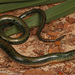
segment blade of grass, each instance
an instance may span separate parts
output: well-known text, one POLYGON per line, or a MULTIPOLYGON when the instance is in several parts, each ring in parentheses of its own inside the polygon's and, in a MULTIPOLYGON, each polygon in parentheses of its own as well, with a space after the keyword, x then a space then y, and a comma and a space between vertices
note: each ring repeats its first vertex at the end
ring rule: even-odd
MULTIPOLYGON (((14 2, 28 2, 28 1, 36 1, 36 0, 0 0, 0 3, 12 3, 12 2, 14 3, 14 2)), ((37 0, 38 1, 38 0, 37 0)))
POLYGON ((0 13, 3 12, 4 12, 12 10, 21 8, 26 7, 39 5, 46 4, 54 3, 62 1, 66 1, 64 0, 49 0, 51 1, 47 0, 40 0, 38 1, 34 1, 26 2, 14 3, 4 4, 0 4, 0 13))
MULTIPOLYGON (((66 1, 60 4, 48 9, 45 11, 46 15, 46 23, 48 23, 49 22, 57 19, 70 14, 75 12, 75 1, 73 0, 70 0, 66 1)), ((38 26, 41 21, 40 19, 39 21, 39 15, 37 14, 34 15, 24 20, 30 29, 31 28, 38 26)), ((20 28, 19 30, 18 28, 13 26, 14 27, 12 27, 4 33, 9 36, 9 35, 14 34, 20 32, 20 28), (12 28, 13 28, 13 29, 12 30, 12 28), (13 31, 14 31, 14 32, 13 33, 13 31), (15 31, 16 31, 16 32, 15 33, 15 31), (10 34, 10 32, 11 32, 11 33, 10 34)))

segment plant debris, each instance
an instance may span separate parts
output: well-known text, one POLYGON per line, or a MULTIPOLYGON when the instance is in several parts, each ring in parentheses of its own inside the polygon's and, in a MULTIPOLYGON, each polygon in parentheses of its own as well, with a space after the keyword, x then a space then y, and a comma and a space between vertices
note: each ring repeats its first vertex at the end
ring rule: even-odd
MULTIPOLYGON (((51 39, 55 39, 61 36, 61 35, 66 34, 66 36, 60 40, 53 43, 52 42, 48 43, 50 42, 44 42, 39 40, 36 35, 37 33, 38 27, 34 28, 31 29, 30 32, 31 33, 29 38, 25 43, 17 45, 12 45, 15 49, 18 52, 23 55, 31 57, 35 57, 45 55, 49 53, 60 52, 65 52, 70 50, 75 49, 75 20, 74 16, 75 18, 75 13, 71 14, 67 16, 51 22, 45 25, 44 29, 42 31, 41 36, 44 38, 51 39)), ((27 68, 24 66, 13 61, 9 59, 10 58, 6 56, 5 53, 4 54, 1 48, 0 50, 0 75, 75 75, 75 59, 72 60, 59 63, 51 64, 44 66, 36 68, 27 68)), ((0 13, 0 17, 2 15, 13 15, 18 17, 20 15, 25 12, 34 8, 39 8, 45 10, 55 5, 56 4, 51 5, 53 4, 49 5, 44 5, 32 7, 24 8, 16 10, 10 11, 11 12, 0 13)), ((21 34, 17 34, 15 36, 17 37, 21 34)))

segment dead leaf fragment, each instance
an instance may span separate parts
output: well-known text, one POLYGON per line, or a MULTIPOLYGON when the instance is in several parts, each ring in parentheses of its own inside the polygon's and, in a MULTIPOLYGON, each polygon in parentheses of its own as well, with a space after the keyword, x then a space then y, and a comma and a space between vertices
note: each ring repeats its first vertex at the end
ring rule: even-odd
POLYGON ((56 41, 53 43, 57 46, 60 46, 61 44, 61 42, 60 41, 56 41))
POLYGON ((75 19, 73 18, 71 18, 67 17, 66 20, 67 21, 71 24, 75 23, 75 19))
POLYGON ((51 36, 56 36, 60 33, 57 32, 54 32, 48 31, 47 34, 51 36))

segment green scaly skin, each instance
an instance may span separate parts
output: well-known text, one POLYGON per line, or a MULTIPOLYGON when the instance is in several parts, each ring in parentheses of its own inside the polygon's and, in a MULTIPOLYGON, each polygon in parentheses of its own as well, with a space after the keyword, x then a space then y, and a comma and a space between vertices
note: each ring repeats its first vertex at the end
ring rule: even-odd
POLYGON ((33 9, 29 11, 25 13, 24 13, 18 17, 22 19, 28 16, 29 15, 37 13, 39 14, 39 20, 41 18, 42 21, 39 26, 39 31, 38 29, 37 35, 39 39, 40 40, 46 42, 54 42, 63 38, 65 35, 62 36, 56 39, 50 40, 51 39, 46 39, 42 38, 40 34, 41 34, 42 29, 43 29, 46 22, 46 16, 45 12, 40 9, 33 9), (40 16, 41 16, 41 17, 40 18, 40 16))
MULTIPOLYGON (((0 16, 0 37, 8 42, 12 44, 20 44, 26 41, 28 38, 30 34, 30 32, 28 27, 24 21, 17 17, 9 15, 3 15, 5 16, 0 16), (6 27, 9 27, 13 25, 16 25, 18 27, 22 30, 23 34, 21 37, 17 38, 12 38, 5 35, 4 32, 3 32, 6 27)), ((10 33, 11 33, 11 32, 10 31, 10 33)))
MULTIPOLYGON (((57 62, 65 61, 70 60, 75 58, 75 50, 70 51, 61 53, 53 53, 45 55, 38 57, 30 57, 24 56, 20 54, 16 51, 15 50, 9 43, 16 44, 22 43, 26 41, 28 39, 29 35, 29 29, 25 23, 26 22, 21 21, 23 20, 20 20, 27 16, 31 14, 37 13, 43 16, 41 17, 42 19, 42 23, 40 25, 39 29, 37 33, 38 38, 43 41, 45 40, 45 42, 48 42, 48 39, 45 39, 40 36, 40 34, 44 26, 46 20, 45 16, 46 17, 44 12, 42 10, 38 9, 34 9, 32 10, 31 10, 23 14, 18 18, 13 16, 1 16, 0 19, 0 47, 4 50, 2 51, 6 52, 9 56, 10 57, 14 60, 25 65, 25 66, 34 67, 46 65, 50 63, 57 62), (14 24, 21 28, 22 32, 23 30, 23 35, 19 38, 14 39, 6 36, 3 31, 7 26, 6 25, 7 23, 10 27, 10 23, 12 26, 14 24)), ((49 42, 53 42, 57 40, 61 40, 59 39, 63 37, 60 37, 60 38, 53 40, 49 40, 49 42)))
POLYGON ((74 58, 75 58, 75 50, 69 51, 70 52, 57 53, 53 53, 45 55, 38 57, 28 57, 21 55, 17 52, 15 50, 11 45, 1 38, 0 39, 0 47, 4 50, 2 51, 6 52, 9 56, 10 57, 14 60, 20 63, 26 65, 24 66, 35 67, 46 65, 50 63, 57 62, 65 61, 70 60, 74 58))

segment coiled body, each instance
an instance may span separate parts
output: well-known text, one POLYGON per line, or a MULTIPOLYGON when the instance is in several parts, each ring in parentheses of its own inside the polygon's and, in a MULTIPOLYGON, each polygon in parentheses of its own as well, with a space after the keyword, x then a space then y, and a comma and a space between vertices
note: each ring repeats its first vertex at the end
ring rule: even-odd
MULTIPOLYGON (((9 15, 7 16, 6 14, 5 16, 1 16, 0 19, 0 37, 9 43, 14 44, 20 44, 26 41, 28 38, 30 34, 29 28, 28 27, 24 21, 19 18, 18 18, 14 16, 9 15), (6 27, 9 27, 13 25, 15 25, 20 28, 23 33, 23 35, 21 37, 17 38, 12 38, 8 36, 5 35, 4 30, 6 27)), ((10 31, 10 33, 11 33, 11 32, 10 31)))
POLYGON ((28 27, 21 19, 23 19, 25 17, 28 15, 32 14, 37 13, 41 15, 42 15, 42 21, 40 25, 39 29, 37 33, 38 38, 43 41, 48 42, 53 42, 57 40, 59 40, 63 37, 65 36, 63 36, 59 38, 54 40, 50 40, 42 38, 40 35, 41 32, 44 26, 46 20, 46 16, 44 12, 42 10, 38 9, 33 9, 35 10, 32 10, 26 13, 23 14, 18 18, 22 18, 20 19, 18 19, 17 17, 11 16, 4 16, 0 17, 0 46, 3 50, 5 52, 14 60, 25 65, 25 66, 34 67, 41 66, 54 62, 58 62, 74 59, 75 57, 75 50, 69 51, 70 52, 57 53, 53 53, 45 55, 38 57, 29 57, 21 55, 16 51, 15 50, 9 43, 16 44, 22 43, 26 41, 28 39, 29 35, 30 31, 29 33, 29 28, 28 27), (17 38, 13 39, 15 38, 11 38, 5 35, 3 31, 7 26, 6 27, 6 22, 8 26, 9 23, 9 26, 13 24, 14 24, 21 28, 23 33, 23 35, 21 37, 17 38))

